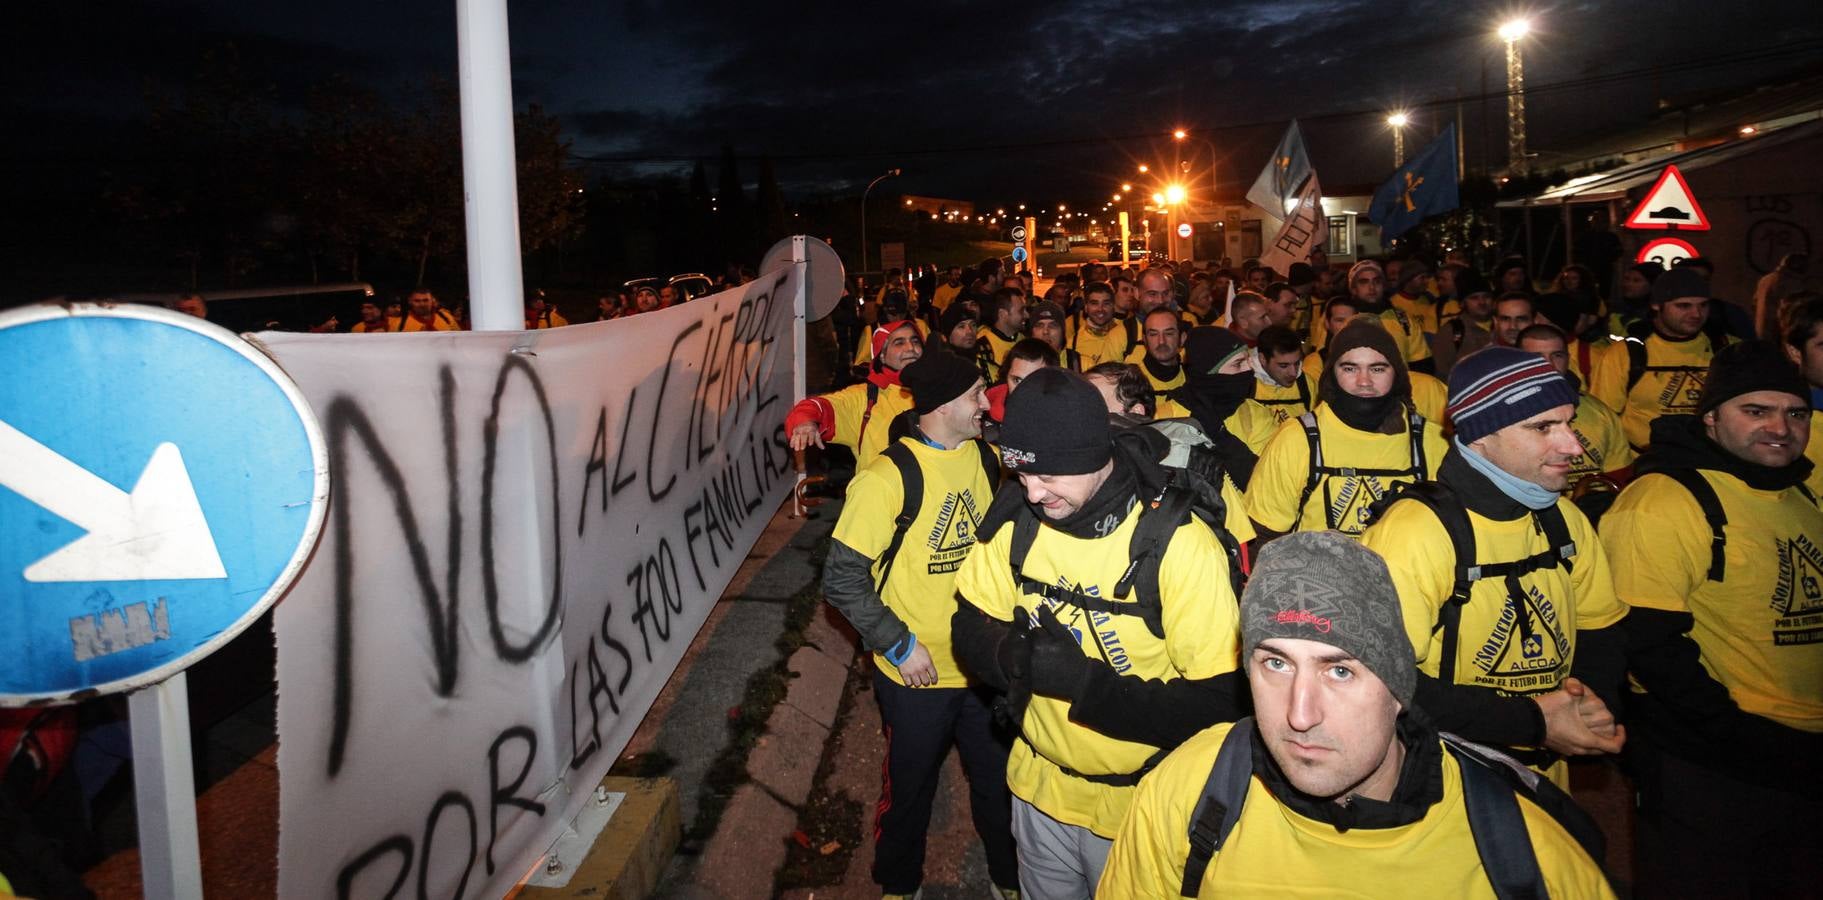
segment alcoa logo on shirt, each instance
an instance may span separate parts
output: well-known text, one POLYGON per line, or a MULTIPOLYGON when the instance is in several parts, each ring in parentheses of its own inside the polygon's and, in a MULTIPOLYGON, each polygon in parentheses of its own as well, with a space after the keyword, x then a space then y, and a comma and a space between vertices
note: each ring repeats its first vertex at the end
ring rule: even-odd
POLYGON ((1035 454, 1030 451, 1020 450, 1002 445, 1002 461, 1008 469, 1017 469, 1023 466, 1027 466, 1035 462, 1035 454))
POLYGON ((1279 624, 1308 624, 1314 626, 1315 630, 1321 633, 1328 633, 1331 629, 1331 620, 1305 610, 1282 610, 1276 614, 1275 621, 1279 624))

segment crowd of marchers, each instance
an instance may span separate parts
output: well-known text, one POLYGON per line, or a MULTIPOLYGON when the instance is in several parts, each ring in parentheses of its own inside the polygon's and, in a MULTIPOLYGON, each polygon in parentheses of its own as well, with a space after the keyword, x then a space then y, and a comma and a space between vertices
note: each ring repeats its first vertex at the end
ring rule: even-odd
POLYGON ((1057 277, 1039 297, 1031 276, 990 262, 849 290, 835 326, 856 382, 796 404, 785 425, 794 450, 842 446, 856 458, 824 570, 825 598, 853 625, 869 655, 886 748, 872 873, 884 896, 916 896, 923 883, 925 838, 941 763, 956 748, 995 890, 1029 898, 1232 896, 1608 897, 1818 897, 1823 871, 1812 828, 1823 807, 1823 485, 1810 435, 1823 385, 1823 299, 1807 288, 1806 258, 1789 258, 1750 301, 1712 297, 1708 262, 1627 267, 1608 290, 1574 264, 1540 285, 1520 258, 1481 273, 1460 257, 1411 256, 1332 267, 1320 258, 1276 271, 1153 264, 1137 271, 1091 263, 1057 277), (1570 795, 1569 758, 1608 757, 1630 780, 1639 804, 1631 835, 1605 835, 1570 795), (1607 838, 1633 840, 1633 872, 1603 871, 1607 838))

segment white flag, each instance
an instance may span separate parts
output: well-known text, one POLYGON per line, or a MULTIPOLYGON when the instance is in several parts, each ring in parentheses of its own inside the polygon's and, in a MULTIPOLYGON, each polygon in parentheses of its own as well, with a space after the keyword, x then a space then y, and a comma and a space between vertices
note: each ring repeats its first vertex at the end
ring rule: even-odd
POLYGON ((1260 257, 1260 263, 1271 268, 1281 277, 1288 275, 1290 264, 1307 261, 1312 250, 1325 247, 1328 241, 1327 220, 1322 208, 1320 184, 1315 171, 1311 170, 1308 177, 1297 189, 1295 205, 1288 212, 1271 244, 1260 257))

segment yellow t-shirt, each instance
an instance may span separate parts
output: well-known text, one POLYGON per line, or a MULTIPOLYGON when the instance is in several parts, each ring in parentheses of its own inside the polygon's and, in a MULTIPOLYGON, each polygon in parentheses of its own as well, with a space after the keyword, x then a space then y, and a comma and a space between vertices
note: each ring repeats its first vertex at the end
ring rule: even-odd
POLYGON ((964 286, 960 285, 952 286, 946 283, 939 283, 933 291, 932 305, 939 314, 946 311, 948 307, 961 292, 964 286))
POLYGON ((1664 371, 1645 371, 1630 391, 1627 386, 1631 363, 1627 341, 1615 342, 1593 358, 1593 372, 1588 384, 1590 393, 1619 414, 1627 440, 1636 448, 1648 447, 1650 439, 1650 423, 1661 415, 1695 413, 1713 353, 1708 337, 1701 334, 1687 341, 1669 341, 1655 333, 1645 340, 1647 366, 1664 371))
MULTIPOLYGON (((1248 511, 1255 522, 1273 532, 1333 528, 1355 536, 1363 530, 1369 506, 1398 482, 1414 480, 1408 476, 1323 474, 1301 509, 1297 506, 1310 477, 1311 465, 1307 435, 1300 420, 1293 419, 1281 425, 1265 445, 1246 492, 1248 511)), ((1404 430, 1392 435, 1358 431, 1347 426, 1323 403, 1312 413, 1317 424, 1324 465, 1333 468, 1409 470, 1413 465, 1410 435, 1404 430)), ((1421 424, 1425 476, 1432 479, 1449 446, 1437 425, 1427 419, 1421 424)))
POLYGON ((1001 335, 992 326, 983 326, 979 328, 976 348, 977 356, 986 380, 991 384, 1000 383, 1003 379, 1002 365, 1009 350, 1020 338, 1016 335, 1009 339, 1001 335))
POLYGON ((1408 372, 1411 388, 1412 401, 1419 413, 1429 421, 1438 423, 1440 427, 1445 420, 1448 397, 1448 386, 1439 378, 1420 372, 1408 372))
MULTIPOLYGON (((930 653, 938 675, 938 688, 964 687, 969 684, 955 660, 951 649, 950 620, 955 610, 954 591, 955 576, 976 540, 976 529, 992 498, 993 488, 982 465, 980 451, 971 440, 952 450, 937 449, 913 438, 902 438, 918 463, 926 489, 916 516, 907 528, 880 596, 930 653)), ((832 538, 875 562, 872 575, 879 580, 879 560, 890 541, 903 500, 903 480, 892 460, 878 456, 852 479, 832 538)), ((873 660, 882 673, 897 683, 905 684, 897 668, 876 652, 873 660)))
MULTIPOLYGON (((1154 636, 1140 617, 1087 612, 1062 604, 1051 607, 1060 621, 1077 633, 1085 655, 1107 661, 1117 673, 1158 680, 1210 678, 1237 669, 1239 636, 1238 603, 1231 590, 1226 559, 1213 533, 1195 518, 1176 529, 1160 562, 1159 578, 1164 638, 1154 636)), ((1033 696, 1010 756, 1007 781, 1012 792, 1055 819, 1112 838, 1135 788, 1101 784, 1066 774, 1060 766, 1087 774, 1123 774, 1138 770, 1160 748, 1112 738, 1069 720, 1069 702, 1043 696, 1033 696)), ((1109 598, 1129 563, 1129 544, 1140 515, 1129 515, 1109 536, 1093 539, 1077 538, 1047 526, 1040 528, 1026 559, 1023 575, 1039 583, 1064 585, 1086 594, 1109 598)), ((1006 526, 968 555, 955 583, 958 596, 997 620, 1012 621, 1015 615, 1033 615, 1042 598, 1020 591, 1008 561, 1014 527, 1006 526)))
POLYGON ((1422 334, 1433 335, 1438 332, 1440 317, 1434 298, 1427 294, 1414 298, 1395 292, 1392 296, 1390 302, 1392 306, 1404 312, 1409 320, 1422 334))
POLYGON ((1281 423, 1274 410, 1253 400, 1244 400, 1223 423, 1223 428, 1247 445, 1255 455, 1261 453, 1281 423))
POLYGON ((1627 441, 1618 416, 1602 402, 1589 394, 1582 393, 1571 426, 1585 452, 1572 460, 1567 493, 1571 492, 1581 480, 1589 476, 1620 470, 1632 465, 1637 456, 1627 441))
POLYGON ((913 405, 911 393, 899 385, 879 388, 871 415, 867 414, 868 383, 863 382, 817 397, 830 405, 834 420, 834 442, 849 448, 855 454, 857 470, 865 467, 887 446, 891 421, 913 405))
POLYGON ((1321 351, 1313 351, 1306 354, 1302 366, 1304 377, 1308 379, 1313 387, 1312 396, 1315 404, 1316 388, 1319 384, 1325 368, 1326 364, 1321 351))
MULTIPOLYGON (((1616 597, 1606 557, 1587 518, 1566 498, 1557 502, 1577 551, 1569 573, 1557 567, 1536 571, 1519 579, 1526 593, 1525 626, 1515 614, 1502 577, 1488 577, 1475 582, 1459 619, 1453 672, 1442 673, 1444 635, 1439 627, 1441 610, 1453 591, 1457 561, 1447 531, 1429 508, 1416 501, 1399 502, 1361 536, 1362 544, 1384 557, 1401 600, 1402 618, 1421 672, 1449 683, 1492 689, 1504 696, 1526 696, 1554 691, 1572 671, 1577 630, 1603 628, 1620 622, 1626 610, 1616 597)), ((1550 543, 1529 515, 1505 522, 1486 518, 1468 510, 1479 564, 1519 561, 1549 549, 1550 543)), ((1560 761, 1546 772, 1568 790, 1568 768, 1560 761)))
MULTIPOLYGON (((1346 831, 1302 816, 1278 802, 1258 777, 1251 779, 1239 820, 1206 869, 1198 897, 1377 898, 1392 896, 1428 898, 1494 898, 1467 819, 1460 765, 1445 751, 1442 760, 1443 797, 1419 821, 1392 828, 1354 828, 1346 831)), ((1141 782, 1104 867, 1096 895, 1114 900, 1178 897, 1189 852, 1188 826, 1230 725, 1221 724, 1201 732, 1181 745, 1141 782)), ((1528 799, 1517 798, 1549 896, 1565 898, 1614 898, 1600 867, 1553 818, 1528 799)))
MULTIPOLYGON (((1105 333, 1097 334, 1086 320, 1070 335, 1067 346, 1080 354, 1084 371, 1102 363, 1124 361, 1135 342, 1129 340, 1128 324, 1131 320, 1113 319, 1105 333)), ((1073 317, 1065 322, 1074 321, 1073 317)))
MULTIPOLYGON (((1166 393, 1184 385, 1185 379, 1181 365, 1172 379, 1162 380, 1154 375, 1145 362, 1148 355, 1148 351, 1143 343, 1133 348, 1124 361, 1138 366, 1154 389, 1156 395, 1163 400, 1166 393)), ((1181 361, 1181 350, 1179 355, 1181 361)))
POLYGON ((1256 377, 1252 399, 1272 412, 1275 420, 1281 423, 1309 411, 1316 404, 1318 375, 1310 375, 1308 361, 1317 354, 1310 354, 1305 357, 1306 366, 1296 382, 1289 386, 1270 384, 1256 377))
POLYGON ((421 332, 425 331, 452 332, 461 330, 460 325, 449 311, 439 308, 434 313, 431 321, 428 325, 414 315, 408 314, 402 317, 389 317, 387 330, 395 332, 421 332))
POLYGON ((1657 473, 1641 477, 1627 487, 1601 521, 1600 536, 1614 562, 1615 590, 1628 605, 1692 614, 1695 623, 1689 635, 1699 647, 1701 664, 1743 710, 1807 732, 1823 732, 1823 512, 1795 488, 1777 492, 1754 490, 1732 475, 1702 471, 1726 512, 1725 582, 1708 581, 1712 542, 1711 531, 1695 498, 1671 477, 1657 473))

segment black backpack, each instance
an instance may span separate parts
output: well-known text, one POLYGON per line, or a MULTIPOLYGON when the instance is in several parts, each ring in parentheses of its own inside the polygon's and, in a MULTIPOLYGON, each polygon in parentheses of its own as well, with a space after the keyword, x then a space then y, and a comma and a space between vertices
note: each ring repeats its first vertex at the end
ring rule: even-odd
POLYGON ((1141 499, 1141 510, 1129 544, 1128 564, 1109 599, 1034 580, 1024 574, 1023 567, 1041 523, 1028 506, 1021 504, 1012 517, 1013 534, 1008 557, 1019 590, 1090 612, 1138 616, 1155 637, 1165 637, 1158 577, 1160 562, 1176 530, 1193 516, 1209 527, 1225 550, 1234 596, 1238 598, 1244 583, 1243 561, 1240 543, 1226 528, 1226 506, 1221 493, 1223 474, 1219 459, 1212 451, 1193 447, 1190 460, 1185 467, 1164 466, 1165 483, 1153 496, 1141 499), (1136 589, 1138 593, 1135 602, 1125 602, 1136 589))
MULTIPOLYGON (((1428 478, 1428 468, 1424 450, 1423 431, 1425 420, 1412 406, 1407 405, 1407 419, 1411 466, 1404 469, 1382 469, 1328 466, 1324 462, 1321 447, 1321 438, 1314 411, 1304 413, 1298 419, 1306 435, 1308 446, 1309 474, 1296 507, 1296 516, 1288 531, 1297 531, 1301 524, 1305 508, 1318 486, 1322 484, 1326 476, 1349 477, 1371 476, 1394 478, 1412 478, 1416 482, 1425 482, 1428 478)), ((1326 502, 1324 509, 1326 528, 1336 529, 1339 524, 1331 520, 1331 505, 1326 502)))
MULTIPOLYGON (((883 591, 895 559, 910 526, 919 513, 924 490, 924 481, 921 468, 911 448, 899 439, 904 417, 892 423, 893 434, 889 445, 881 454, 893 463, 899 473, 903 490, 902 506, 894 521, 894 530, 887 546, 879 558, 879 571, 875 586, 876 593, 883 591)), ((980 455, 980 460, 990 486, 989 498, 998 486, 1000 471, 997 453, 984 441, 977 438, 971 440, 980 455)))
POLYGON ((1522 640, 1531 636, 1531 616, 1524 614, 1526 594, 1518 579, 1539 570, 1557 568, 1571 570, 1577 550, 1561 508, 1557 504, 1531 513, 1536 528, 1547 538, 1547 549, 1519 560, 1484 563, 1479 561, 1473 529, 1464 504, 1452 489, 1435 481, 1402 484, 1369 511, 1375 521, 1400 500, 1409 499, 1422 503, 1439 519, 1449 537, 1455 561, 1454 582, 1449 599, 1439 608, 1439 620, 1433 631, 1443 632, 1439 671, 1444 682, 1453 682, 1461 611, 1468 601, 1475 582, 1487 578, 1505 579, 1509 601, 1518 604, 1517 626, 1522 640))
POLYGON ((1708 366, 1653 366, 1648 364, 1648 352, 1643 338, 1630 335, 1622 340, 1629 358, 1627 385, 1628 395, 1638 383, 1648 373, 1705 373, 1708 366))
MULTIPOLYGON (((1570 797, 1547 779, 1500 752, 1441 733, 1446 751, 1456 760, 1461 771, 1467 816, 1481 864, 1497 897, 1503 900, 1544 900, 1548 895, 1517 797, 1521 793, 1560 824, 1599 866, 1605 854, 1605 841, 1598 826, 1570 797)), ((1255 720, 1251 716, 1237 721, 1224 739, 1191 818, 1188 835, 1190 849, 1179 893, 1187 898, 1198 896, 1208 866, 1240 818, 1253 773, 1255 720)))

